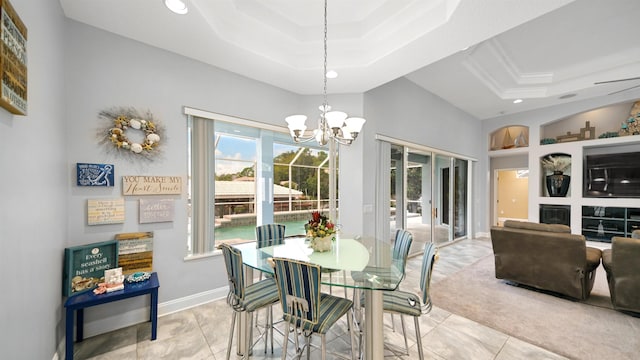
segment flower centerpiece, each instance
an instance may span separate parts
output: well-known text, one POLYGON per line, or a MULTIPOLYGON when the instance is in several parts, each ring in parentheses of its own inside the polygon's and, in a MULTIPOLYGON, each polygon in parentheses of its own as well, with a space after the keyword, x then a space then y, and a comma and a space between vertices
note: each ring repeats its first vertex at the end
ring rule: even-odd
POLYGON ((317 210, 312 213, 312 219, 305 225, 306 237, 310 239, 310 247, 316 251, 322 252, 331 250, 332 242, 335 238, 336 229, 334 224, 329 220, 327 216, 321 214, 317 210))

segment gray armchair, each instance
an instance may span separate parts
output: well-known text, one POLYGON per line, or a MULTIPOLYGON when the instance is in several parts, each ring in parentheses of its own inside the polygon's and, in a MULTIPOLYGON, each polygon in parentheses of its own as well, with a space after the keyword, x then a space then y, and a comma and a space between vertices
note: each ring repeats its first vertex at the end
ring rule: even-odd
POLYGON ((612 238, 612 248, 604 250, 602 256, 602 262, 607 274, 607 278, 610 291, 612 305, 617 310, 628 311, 640 313, 640 266, 638 262, 640 258, 640 230, 635 230, 632 235, 632 238, 616 237, 612 238))

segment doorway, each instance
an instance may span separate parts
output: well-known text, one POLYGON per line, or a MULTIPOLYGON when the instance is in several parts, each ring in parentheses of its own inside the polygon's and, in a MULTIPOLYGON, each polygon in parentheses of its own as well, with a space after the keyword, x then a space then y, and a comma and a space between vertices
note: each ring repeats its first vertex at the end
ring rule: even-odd
POLYGON ((494 218, 491 224, 502 226, 505 220, 509 220, 528 221, 528 169, 524 168, 518 169, 496 169, 494 172, 495 195, 494 204, 494 218))

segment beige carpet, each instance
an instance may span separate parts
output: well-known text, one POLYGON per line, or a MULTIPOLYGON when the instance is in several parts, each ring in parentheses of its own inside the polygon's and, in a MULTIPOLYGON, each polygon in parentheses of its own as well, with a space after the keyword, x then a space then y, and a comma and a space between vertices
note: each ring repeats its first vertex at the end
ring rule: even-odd
POLYGON ((575 301, 519 286, 495 278, 494 261, 493 254, 432 285, 431 294, 434 305, 453 313, 470 319, 509 335, 573 359, 640 359, 640 317, 635 317, 611 309, 608 289, 606 283, 606 276, 601 266, 598 270, 595 285, 590 299, 584 302, 575 301))

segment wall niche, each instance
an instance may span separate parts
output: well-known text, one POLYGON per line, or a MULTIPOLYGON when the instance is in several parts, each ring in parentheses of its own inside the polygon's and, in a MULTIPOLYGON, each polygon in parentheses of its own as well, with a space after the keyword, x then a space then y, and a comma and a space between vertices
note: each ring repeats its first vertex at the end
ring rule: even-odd
POLYGON ((527 147, 529 146, 529 129, 527 126, 515 125, 510 126, 506 126, 498 129, 491 133, 490 140, 490 150, 497 150, 527 147))

